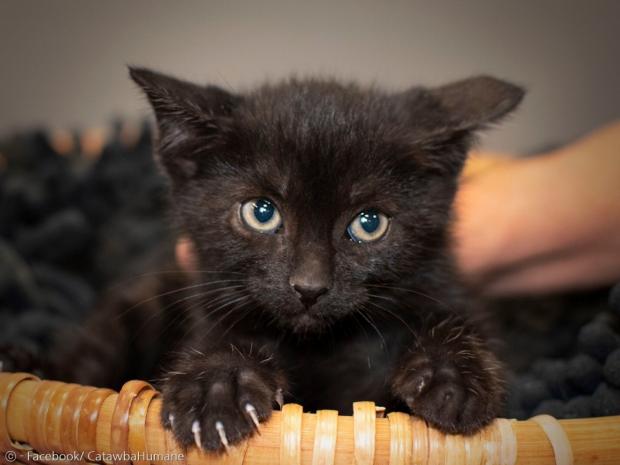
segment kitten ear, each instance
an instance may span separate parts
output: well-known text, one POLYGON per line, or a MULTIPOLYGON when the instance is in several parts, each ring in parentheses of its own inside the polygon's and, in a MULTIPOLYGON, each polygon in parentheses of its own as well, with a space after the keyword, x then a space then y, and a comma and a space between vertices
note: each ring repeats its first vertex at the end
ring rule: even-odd
POLYGON ((435 88, 413 88, 405 93, 405 105, 410 107, 408 117, 411 125, 417 128, 415 135, 416 146, 423 148, 424 155, 420 157, 419 163, 444 174, 457 175, 462 168, 468 152, 475 139, 475 132, 487 127, 492 123, 497 122, 517 107, 524 95, 524 90, 516 85, 488 76, 477 76, 435 88))
POLYGON ((180 175, 188 178, 197 172, 198 152, 206 150, 223 141, 231 126, 231 112, 241 98, 214 86, 201 86, 174 78, 145 68, 129 67, 130 77, 145 93, 154 111, 158 128, 158 143, 157 152, 159 159, 171 176, 180 175))
POLYGON ((490 76, 482 75, 462 80, 439 87, 430 90, 430 95, 437 100, 450 117, 450 128, 455 131, 462 131, 482 129, 489 124, 498 121, 516 108, 521 101, 525 93, 523 88, 505 81, 490 76))

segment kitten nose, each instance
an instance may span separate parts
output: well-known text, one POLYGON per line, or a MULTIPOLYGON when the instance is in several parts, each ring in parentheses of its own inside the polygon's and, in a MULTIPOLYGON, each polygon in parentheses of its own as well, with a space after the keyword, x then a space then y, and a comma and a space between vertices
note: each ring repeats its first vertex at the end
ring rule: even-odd
POLYGON ((289 276, 289 284, 304 305, 309 307, 316 303, 320 296, 328 292, 332 284, 330 253, 329 249, 316 243, 303 241, 299 246, 296 252, 291 273, 289 276))
POLYGON ((328 287, 327 287, 321 283, 303 282, 290 282, 293 288, 304 305, 309 306, 313 305, 321 295, 325 294, 328 290, 328 287))

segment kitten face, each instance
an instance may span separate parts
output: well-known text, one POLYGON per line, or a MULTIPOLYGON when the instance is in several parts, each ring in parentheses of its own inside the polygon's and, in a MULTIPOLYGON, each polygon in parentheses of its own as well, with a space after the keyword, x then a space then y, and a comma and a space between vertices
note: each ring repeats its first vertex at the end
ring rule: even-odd
POLYGON ((417 88, 397 95, 324 81, 291 81, 275 86, 266 86, 243 96, 233 96, 218 89, 198 87, 143 70, 132 70, 132 76, 145 90, 156 111, 160 130, 159 157, 171 178, 175 213, 195 244, 202 269, 222 271, 220 278, 235 291, 222 311, 234 313, 261 312, 281 326, 299 332, 320 330, 346 315, 381 308, 385 286, 410 287, 414 281, 422 285, 434 262, 445 254, 447 226, 458 174, 463 162, 472 130, 487 122, 499 104, 511 110, 522 95, 515 87, 493 80, 497 94, 484 112, 470 102, 471 112, 464 112, 462 98, 448 86, 435 93, 417 88))

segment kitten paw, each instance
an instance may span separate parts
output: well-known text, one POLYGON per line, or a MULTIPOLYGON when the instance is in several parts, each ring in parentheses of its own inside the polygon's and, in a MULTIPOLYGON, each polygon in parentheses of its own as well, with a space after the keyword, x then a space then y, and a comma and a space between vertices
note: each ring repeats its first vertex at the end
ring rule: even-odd
POLYGON ((504 392, 500 374, 500 367, 493 355, 485 351, 482 355, 484 359, 473 358, 467 353, 467 358, 451 357, 447 354, 439 358, 433 358, 425 353, 411 355, 405 362, 394 378, 392 390, 396 397, 407 405, 411 413, 424 419, 432 426, 446 433, 463 434, 472 434, 492 421, 500 411, 504 392))
POLYGON ((162 422, 165 428, 171 429, 179 444, 186 449, 195 446, 208 451, 225 451, 231 446, 260 431, 260 423, 268 419, 271 415, 273 407, 282 401, 282 391, 278 377, 262 367, 254 367, 246 361, 246 365, 241 367, 228 363, 218 363, 200 371, 180 372, 172 372, 163 388, 162 422))

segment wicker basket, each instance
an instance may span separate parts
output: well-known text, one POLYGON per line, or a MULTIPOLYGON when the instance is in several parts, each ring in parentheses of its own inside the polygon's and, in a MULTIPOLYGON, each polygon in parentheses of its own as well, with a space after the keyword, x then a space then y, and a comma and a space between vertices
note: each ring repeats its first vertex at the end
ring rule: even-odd
POLYGON ((140 465, 171 463, 179 464, 310 465, 344 464, 491 465, 533 464, 538 465, 599 464, 620 465, 620 416, 558 421, 549 416, 539 416, 526 421, 499 419, 474 436, 445 435, 427 426, 425 422, 403 413, 389 413, 386 418, 378 418, 372 402, 355 402, 353 416, 338 416, 337 412, 325 410, 313 414, 303 413, 301 405, 289 404, 275 412, 269 422, 261 426, 261 434, 230 450, 228 454, 212 455, 193 449, 185 452, 178 447, 168 431, 162 428, 159 417, 161 403, 158 392, 144 381, 131 381, 125 384, 120 393, 105 389, 41 380, 27 373, 0 373, 0 461, 30 463, 70 463, 95 461, 125 465, 132 463, 140 465))

